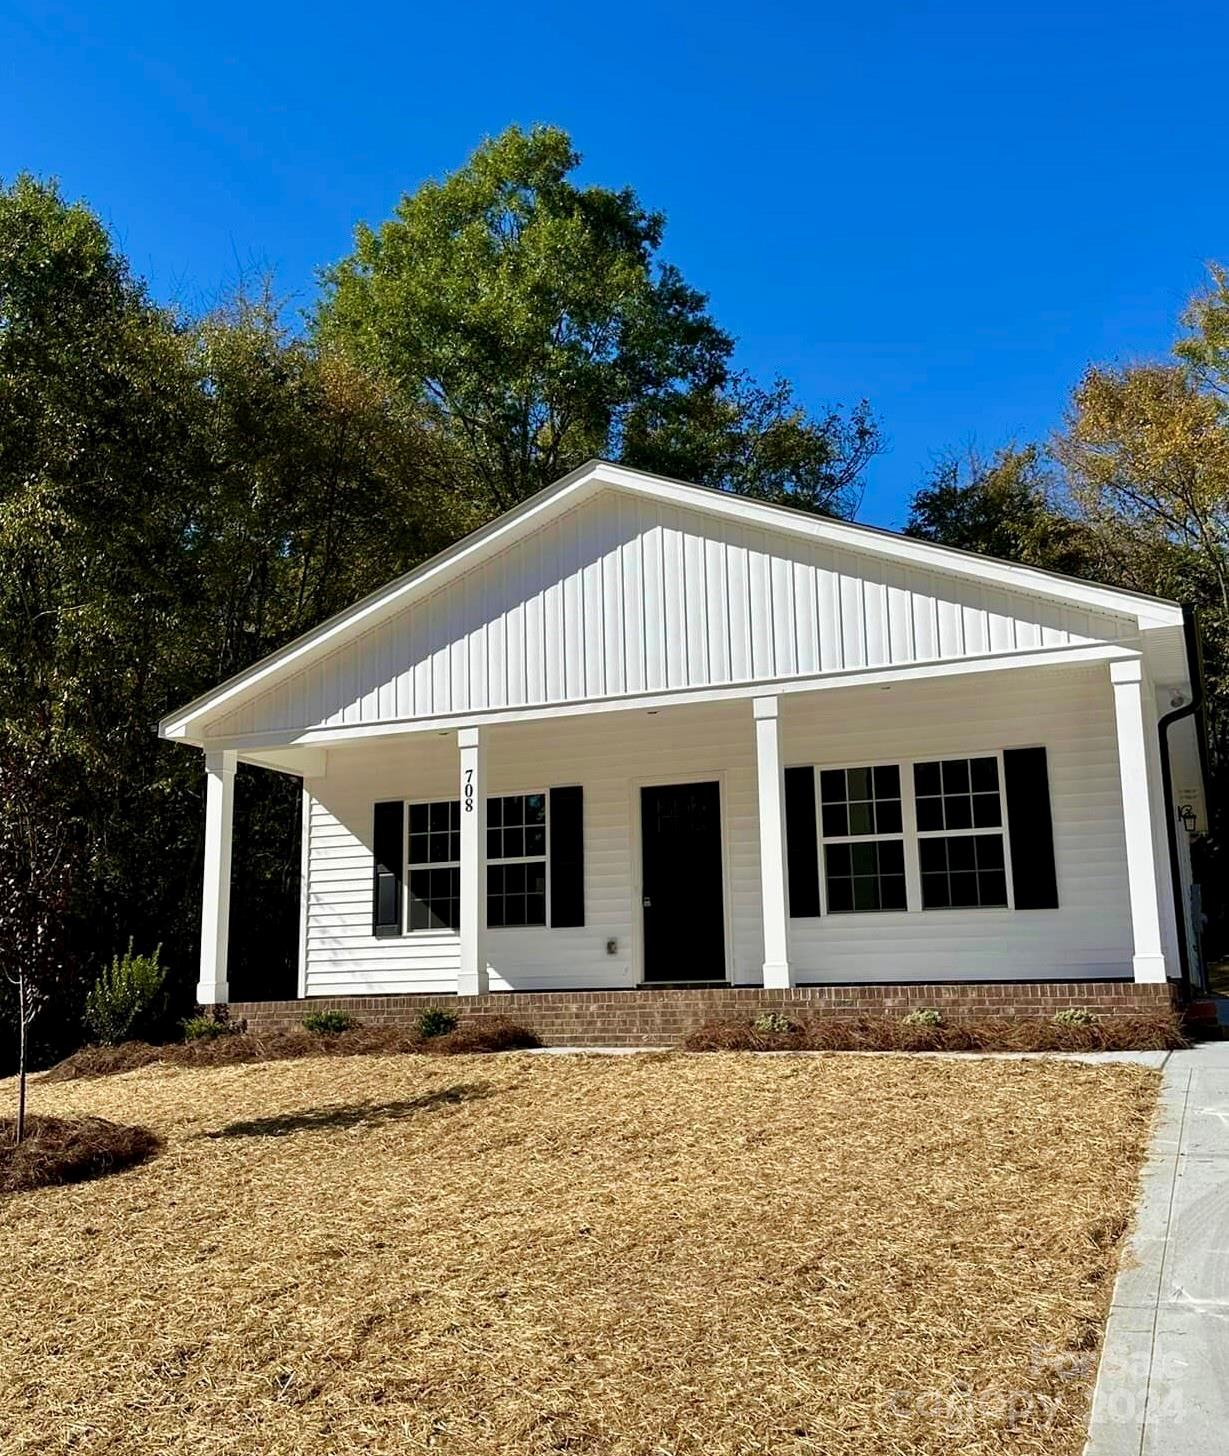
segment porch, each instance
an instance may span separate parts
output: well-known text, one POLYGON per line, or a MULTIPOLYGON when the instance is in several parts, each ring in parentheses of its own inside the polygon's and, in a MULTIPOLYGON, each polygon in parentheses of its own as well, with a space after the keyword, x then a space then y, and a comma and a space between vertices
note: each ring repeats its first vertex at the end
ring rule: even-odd
MULTIPOLYGON (((1133 650, 1078 646, 977 662, 828 676, 821 680, 520 714, 378 732, 337 727, 327 740, 265 751, 257 744, 210 751, 200 1002, 225 1003, 233 778, 237 757, 303 777, 304 818, 298 991, 315 1005, 344 1004, 364 1017, 412 1017, 434 998, 466 998, 465 1012, 514 1014, 550 1040, 611 1044, 669 1043, 729 1002, 760 1010, 795 996, 854 1011, 940 1004, 1019 1014, 1061 1003, 1137 1009, 1167 995, 1180 960, 1160 787, 1156 694, 1133 650), (920 817, 925 776, 945 768, 980 779, 987 816, 938 830, 920 817), (1029 803, 1009 804, 1011 754, 1040 754, 1044 774, 1029 803), (945 901, 928 840, 993 852, 984 865, 950 862, 945 901), (1024 883, 1040 861, 1053 880, 1052 895, 1024 883)), ((235 1006, 254 1025, 270 1025, 300 1003, 235 1006)))

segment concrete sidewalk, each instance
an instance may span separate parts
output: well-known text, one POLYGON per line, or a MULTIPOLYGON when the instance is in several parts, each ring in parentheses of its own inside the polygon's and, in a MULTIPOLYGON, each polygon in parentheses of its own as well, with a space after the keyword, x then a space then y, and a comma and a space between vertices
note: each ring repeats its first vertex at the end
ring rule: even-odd
POLYGON ((1166 1057, 1159 1120, 1145 1170, 1140 1208, 1115 1286, 1093 1401, 1086 1456, 1202 1456, 1229 1451, 1229 1043, 1208 1042, 1166 1057))

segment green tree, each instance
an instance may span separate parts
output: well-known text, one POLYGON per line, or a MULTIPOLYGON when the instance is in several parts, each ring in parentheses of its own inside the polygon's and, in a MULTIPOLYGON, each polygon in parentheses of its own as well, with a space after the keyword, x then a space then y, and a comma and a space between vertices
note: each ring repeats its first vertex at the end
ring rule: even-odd
POLYGON ((1214 262, 1208 265, 1209 281, 1205 288, 1195 293, 1182 316, 1184 332, 1175 345, 1174 353, 1192 377, 1217 397, 1223 410, 1229 411, 1229 269, 1214 262))
POLYGON ((201 630, 217 655, 205 668, 210 682, 238 670, 476 526, 483 519, 452 485, 459 463, 446 442, 433 435, 418 410, 382 379, 332 348, 316 348, 285 330, 267 290, 251 298, 242 293, 189 330, 189 345, 205 406, 201 417, 202 465, 189 536, 201 630))
POLYGON ((730 376, 721 389, 705 389, 642 401, 630 412, 623 439, 622 458, 628 464, 665 475, 819 513, 852 517, 860 504, 864 469, 882 447, 881 431, 865 400, 844 415, 838 408, 818 418, 808 415, 786 380, 778 380, 769 390, 758 386, 744 374, 730 376))
POLYGON ((1056 443, 1075 505, 1104 542, 1155 582, 1179 566, 1196 571, 1213 585, 1212 603, 1221 611, 1229 610, 1229 426, 1217 395, 1181 364, 1139 364, 1122 367, 1089 368, 1075 391, 1065 429, 1056 443))
MULTIPOLYGON (((17 821, 32 805, 65 838, 74 892, 59 909, 57 1024, 39 1035, 66 1034, 92 973, 129 939, 162 944, 179 989, 192 983, 200 873, 201 773, 195 757, 156 741, 152 727, 161 714, 446 544, 477 518, 452 488, 448 450, 397 392, 353 361, 285 336, 267 299, 239 300, 203 321, 186 321, 152 304, 95 217, 48 185, 24 176, 0 192, 0 765, 10 786, 0 798, 0 869, 7 887, 28 883, 25 909, 9 905, 15 923, 38 924, 45 897, 17 821), (37 764, 37 786, 16 771, 37 764)), ((236 967, 289 965, 292 948, 296 804, 290 780, 254 773, 240 785, 239 823, 256 828, 241 844, 236 967)))
POLYGON ((316 340, 341 347, 381 373, 428 410, 464 459, 470 490, 486 511, 506 509, 592 456, 611 456, 721 486, 826 509, 848 508, 861 470, 879 444, 869 410, 811 420, 782 385, 763 391, 729 370, 734 341, 709 316, 705 298, 659 257, 665 219, 643 207, 633 191, 578 185, 571 177, 580 160, 565 132, 550 127, 512 128, 481 145, 461 170, 402 197, 392 217, 376 228, 358 227, 354 252, 323 274, 324 293, 312 321, 316 340))
POLYGON ((1037 445, 1005 446, 987 461, 971 453, 966 459, 951 455, 937 463, 929 483, 914 496, 905 534, 955 547, 1074 575, 1086 575, 1094 569, 1098 554, 1087 532, 1062 509, 1060 487, 1051 461, 1037 445))

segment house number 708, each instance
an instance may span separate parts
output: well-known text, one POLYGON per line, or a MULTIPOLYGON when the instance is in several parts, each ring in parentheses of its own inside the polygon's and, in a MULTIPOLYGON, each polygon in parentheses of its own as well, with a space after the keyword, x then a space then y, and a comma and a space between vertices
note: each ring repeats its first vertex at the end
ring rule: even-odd
POLYGON ((464 809, 467 814, 474 811, 474 786, 473 782, 474 774, 474 769, 466 769, 463 794, 464 800, 464 809))

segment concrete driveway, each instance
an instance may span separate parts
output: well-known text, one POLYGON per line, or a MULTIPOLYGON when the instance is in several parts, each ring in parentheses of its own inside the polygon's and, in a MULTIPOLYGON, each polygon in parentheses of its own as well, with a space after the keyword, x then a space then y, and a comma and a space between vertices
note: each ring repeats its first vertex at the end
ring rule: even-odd
POLYGON ((1094 1395, 1086 1456, 1201 1456, 1229 1452, 1229 1040, 1157 1057, 1165 1068, 1159 1121, 1145 1169, 1141 1206, 1116 1284, 1094 1395))

